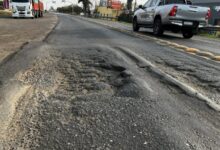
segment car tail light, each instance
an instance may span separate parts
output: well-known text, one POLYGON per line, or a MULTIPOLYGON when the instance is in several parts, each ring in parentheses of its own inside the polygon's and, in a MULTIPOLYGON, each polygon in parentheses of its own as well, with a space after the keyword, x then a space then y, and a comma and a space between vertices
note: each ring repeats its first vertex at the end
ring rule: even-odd
POLYGON ((206 20, 210 19, 211 17, 211 10, 209 9, 206 15, 206 20))
POLYGON ((169 16, 176 16, 178 6, 173 6, 169 14, 169 16))

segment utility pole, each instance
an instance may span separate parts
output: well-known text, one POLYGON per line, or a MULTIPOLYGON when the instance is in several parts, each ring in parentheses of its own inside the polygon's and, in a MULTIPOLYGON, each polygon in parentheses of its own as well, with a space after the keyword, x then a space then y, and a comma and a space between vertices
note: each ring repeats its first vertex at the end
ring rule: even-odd
POLYGON ((137 0, 135 0, 134 8, 134 12, 135 11, 137 3, 137 0))

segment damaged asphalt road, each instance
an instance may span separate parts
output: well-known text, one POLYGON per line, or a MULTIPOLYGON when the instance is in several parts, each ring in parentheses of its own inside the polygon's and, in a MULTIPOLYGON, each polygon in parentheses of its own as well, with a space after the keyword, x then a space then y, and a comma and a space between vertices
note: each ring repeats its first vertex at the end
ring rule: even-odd
MULTIPOLYGON (((175 149, 204 150, 209 149, 218 150, 220 146, 220 113, 207 106, 204 102, 189 96, 175 86, 168 83, 161 78, 151 72, 146 68, 139 68, 133 59, 120 52, 116 47, 126 47, 130 49, 144 47, 149 51, 153 48, 158 49, 151 41, 147 42, 140 39, 123 34, 86 21, 81 20, 67 15, 58 15, 59 22, 55 29, 44 42, 33 43, 25 46, 24 49, 17 54, 2 66, 0 68, 0 91, 1 95, 0 100, 1 125, 0 134, 0 149, 120 149, 160 149, 175 149)), ((177 51, 173 52, 167 48, 160 47, 161 53, 160 58, 176 57, 177 51)), ((156 58, 154 62, 159 62, 159 51, 155 49, 155 55, 148 53, 142 53, 151 59, 156 58)), ((178 53, 187 59, 191 59, 205 63, 204 61, 185 54, 178 53)), ((214 88, 212 91, 218 95, 218 91, 214 88)), ((199 69, 203 72, 206 69, 199 69)), ((178 61, 179 57, 173 61, 178 61)))

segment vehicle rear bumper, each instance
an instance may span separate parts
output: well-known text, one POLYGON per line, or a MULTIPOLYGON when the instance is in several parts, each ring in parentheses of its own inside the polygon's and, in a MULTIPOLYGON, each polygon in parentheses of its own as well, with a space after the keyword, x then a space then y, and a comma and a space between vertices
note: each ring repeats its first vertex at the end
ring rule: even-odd
POLYGON ((188 20, 184 20, 180 19, 182 20, 178 19, 169 19, 169 24, 172 25, 181 27, 196 28, 200 28, 205 27, 209 24, 205 21, 196 21, 188 20), (193 24, 190 24, 191 23, 193 24))

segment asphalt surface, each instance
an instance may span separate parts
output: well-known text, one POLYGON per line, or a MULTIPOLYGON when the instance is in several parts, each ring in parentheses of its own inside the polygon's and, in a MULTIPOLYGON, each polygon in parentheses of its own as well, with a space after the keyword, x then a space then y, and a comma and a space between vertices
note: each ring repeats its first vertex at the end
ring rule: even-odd
POLYGON ((5 117, 1 117, 0 144, 0 149, 100 149, 159 149, 177 149, 204 150, 209 149, 218 150, 220 146, 220 113, 212 109, 204 102, 189 96, 175 86, 168 83, 151 72, 146 68, 137 66, 134 59, 122 53, 121 49, 127 48, 144 57, 162 69, 184 81, 191 85, 201 89, 204 93, 211 93, 217 97, 212 99, 218 104, 220 67, 218 63, 180 52, 157 44, 153 40, 145 41, 72 16, 58 14, 59 22, 54 30, 44 42, 33 42, 27 45, 12 58, 0 66, 0 90, 1 94, 0 105, 4 110, 5 117))
MULTIPOLYGON (((212 39, 200 36, 195 35, 193 38, 189 39, 185 39, 183 38, 181 33, 176 34, 174 33, 169 32, 165 32, 163 36, 159 38, 164 39, 165 39, 171 42, 174 42, 180 44, 185 45, 189 47, 200 49, 200 50, 205 51, 211 52, 215 54, 220 55, 220 39, 212 39)), ((149 35, 152 35, 152 30, 148 29, 144 29, 143 28, 142 33, 149 35)))
MULTIPOLYGON (((135 42, 131 45, 125 46, 120 45, 116 46, 116 49, 127 49, 131 51, 135 51, 138 55, 143 57, 155 65, 163 71, 177 79, 189 85, 218 104, 220 104, 219 86, 220 84, 219 71, 219 63, 194 55, 190 55, 183 52, 173 47, 169 48, 165 43, 165 45, 157 44, 158 40, 151 39, 147 38, 150 36, 155 37, 150 34, 146 36, 145 31, 141 37, 141 38, 148 42, 152 43, 146 46, 135 42)), ((79 18, 85 20, 110 28, 119 31, 123 33, 128 33, 125 31, 130 30, 127 24, 123 24, 118 22, 114 22, 105 20, 93 19, 82 17, 79 18)), ((136 32, 129 32, 129 35, 134 35, 135 37, 136 32)), ((158 37, 163 39, 164 37, 158 37)), ((144 30, 146 29, 141 29, 144 30)))
MULTIPOLYGON (((178 33, 176 34, 169 31, 165 31, 163 36, 156 38, 164 39, 164 40, 172 42, 194 48, 200 49, 200 50, 214 53, 216 55, 220 55, 220 39, 213 39, 201 36, 197 36, 196 34, 193 38, 189 39, 185 39, 183 38, 181 33, 178 33)), ((97 22, 99 22, 107 24, 123 30, 132 31, 132 24, 128 23, 105 20, 96 19, 97 22)), ((141 33, 144 35, 150 36, 154 36, 153 34, 153 30, 148 28, 141 28, 139 33, 141 33)))

